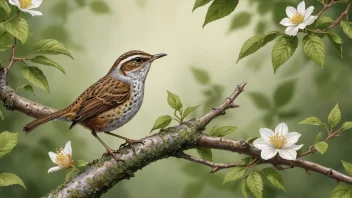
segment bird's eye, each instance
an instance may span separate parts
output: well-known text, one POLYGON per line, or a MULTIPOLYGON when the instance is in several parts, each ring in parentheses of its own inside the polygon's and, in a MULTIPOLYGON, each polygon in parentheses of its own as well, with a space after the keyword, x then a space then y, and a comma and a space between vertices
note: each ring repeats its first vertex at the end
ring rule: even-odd
POLYGON ((141 62, 143 60, 139 57, 138 57, 136 58, 135 59, 136 62, 141 62))

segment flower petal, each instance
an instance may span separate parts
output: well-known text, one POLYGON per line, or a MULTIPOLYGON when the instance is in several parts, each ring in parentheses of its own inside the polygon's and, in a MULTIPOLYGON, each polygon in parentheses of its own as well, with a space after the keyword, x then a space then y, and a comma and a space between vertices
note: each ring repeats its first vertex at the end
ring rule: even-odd
POLYGON ((298 13, 302 14, 304 16, 306 11, 305 8, 305 2, 303 1, 299 3, 297 9, 298 13))
POLYGON ((306 25, 310 25, 314 23, 313 22, 319 17, 317 16, 311 16, 307 18, 304 22, 306 25))
POLYGON ((37 8, 40 6, 43 1, 44 0, 32 0, 31 5, 28 9, 32 9, 37 8))
POLYGON ((287 150, 296 150, 296 151, 303 147, 303 144, 299 145, 293 145, 286 147, 285 145, 284 149, 287 150))
POLYGON ((12 5, 19 7, 20 5, 20 4, 19 0, 9 0, 9 3, 12 5))
POLYGON ((296 132, 292 132, 288 133, 288 135, 286 136, 287 140, 286 145, 285 143, 284 147, 288 147, 296 143, 297 143, 298 140, 301 135, 300 133, 296 132))
POLYGON ((286 13, 289 18, 292 18, 297 12, 297 11, 294 7, 288 6, 286 9, 286 13))
POLYGON ((260 128, 259 130, 261 137, 265 142, 269 143, 270 141, 269 142, 270 138, 269 137, 274 135, 274 133, 271 129, 265 128, 260 128))
POLYGON ((57 154, 53 152, 49 152, 49 154, 48 152, 49 156, 51 159, 53 163, 57 164, 56 160, 57 154))
POLYGON ((307 24, 303 22, 304 23, 300 23, 297 27, 299 29, 305 29, 307 25, 307 24))
POLYGON ((53 167, 48 170, 48 173, 53 173, 51 172, 57 171, 63 168, 59 166, 55 166, 57 167, 53 167))
POLYGON ((23 12, 28 13, 33 16, 39 16, 43 15, 41 12, 33 10, 25 9, 18 8, 23 12))
POLYGON ((286 34, 290 36, 296 36, 298 31, 298 26, 290 26, 286 28, 285 33, 286 34))
POLYGON ((266 149, 267 148, 273 148, 272 144, 268 143, 261 138, 256 139, 253 143, 253 146, 260 150, 266 149))
POLYGON ((280 157, 284 158, 282 159, 291 160, 296 160, 297 154, 297 152, 296 151, 292 149, 290 150, 282 149, 278 149, 278 150, 280 157))
POLYGON ((72 152, 71 141, 68 141, 65 146, 64 150, 65 154, 68 154, 72 156, 72 152))
MULTIPOLYGON (((282 135, 286 136, 288 133, 288 127, 286 123, 282 122, 283 123, 278 124, 276 128, 275 129, 275 133, 280 133, 278 134, 282 135)), ((298 32, 298 27, 297 30, 298 32)))
POLYGON ((265 160, 271 159, 272 158, 277 154, 278 150, 274 148, 267 148, 261 151, 261 158, 265 160))
POLYGON ((307 9, 305 12, 305 14, 303 14, 305 20, 306 19, 310 16, 311 16, 312 12, 313 14, 314 8, 315 7, 311 6, 308 8, 307 9))
POLYGON ((280 24, 284 26, 289 26, 294 25, 293 22, 292 24, 289 18, 285 18, 281 20, 280 24))

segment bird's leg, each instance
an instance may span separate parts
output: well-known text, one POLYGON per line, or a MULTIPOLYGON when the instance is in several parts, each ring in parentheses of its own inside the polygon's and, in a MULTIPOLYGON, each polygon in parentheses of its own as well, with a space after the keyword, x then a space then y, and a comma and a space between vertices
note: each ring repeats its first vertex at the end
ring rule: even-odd
POLYGON ((92 131, 92 135, 97 139, 98 139, 101 144, 107 149, 107 153, 113 156, 117 163, 120 161, 124 161, 123 160, 119 158, 115 155, 113 150, 106 145, 98 136, 95 131, 92 131))
POLYGON ((143 141, 137 140, 133 140, 119 135, 109 132, 104 132, 104 133, 120 138, 125 140, 126 142, 123 144, 121 144, 120 148, 127 145, 127 144, 131 146, 133 152, 135 153, 135 148, 134 150, 133 144, 138 143, 144 144, 143 143, 143 141))

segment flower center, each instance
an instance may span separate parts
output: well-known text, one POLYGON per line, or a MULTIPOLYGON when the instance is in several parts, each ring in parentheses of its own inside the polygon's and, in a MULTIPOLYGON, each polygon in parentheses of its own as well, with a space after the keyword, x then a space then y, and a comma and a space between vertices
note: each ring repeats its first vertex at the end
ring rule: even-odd
POLYGON ((276 132, 275 135, 268 137, 270 138, 270 142, 275 148, 280 149, 284 146, 283 145, 287 143, 287 138, 285 136, 281 135, 278 135, 280 134, 276 132))
POLYGON ((32 0, 20 0, 20 7, 24 9, 30 7, 32 3, 32 0))
POLYGON ((301 14, 297 12, 290 20, 292 23, 297 25, 303 22, 304 20, 304 16, 301 14))
POLYGON ((62 167, 70 167, 72 164, 72 158, 70 154, 66 154, 61 148, 60 152, 57 153, 56 160, 57 164, 62 167))

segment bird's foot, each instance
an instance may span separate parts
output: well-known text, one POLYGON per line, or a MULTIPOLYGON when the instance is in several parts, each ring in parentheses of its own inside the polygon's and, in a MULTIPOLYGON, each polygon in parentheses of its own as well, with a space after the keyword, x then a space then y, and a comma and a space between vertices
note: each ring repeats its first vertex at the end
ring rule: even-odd
POLYGON ((134 144, 138 143, 139 144, 144 144, 144 142, 140 140, 138 140, 126 139, 126 142, 120 145, 120 150, 123 146, 124 147, 128 145, 130 146, 134 154, 135 154, 135 149, 133 145, 134 144))
POLYGON ((117 157, 112 149, 107 149, 106 151, 102 156, 102 158, 107 156, 110 155, 115 159, 117 163, 120 161, 122 162, 125 161, 117 157))

